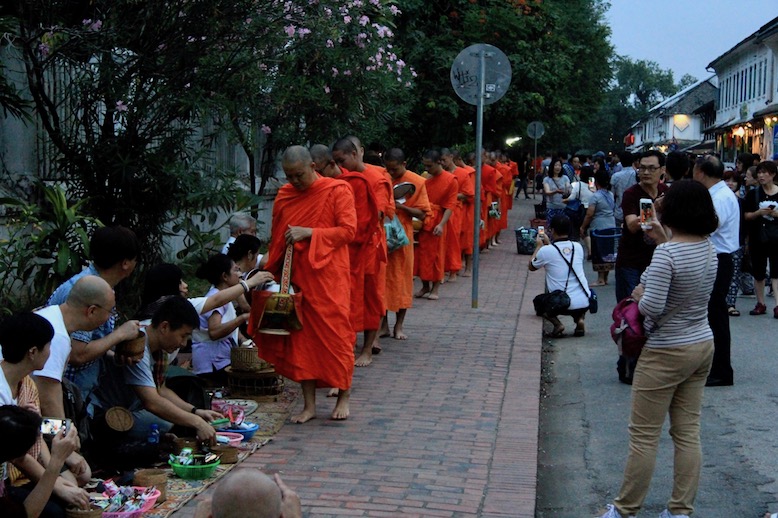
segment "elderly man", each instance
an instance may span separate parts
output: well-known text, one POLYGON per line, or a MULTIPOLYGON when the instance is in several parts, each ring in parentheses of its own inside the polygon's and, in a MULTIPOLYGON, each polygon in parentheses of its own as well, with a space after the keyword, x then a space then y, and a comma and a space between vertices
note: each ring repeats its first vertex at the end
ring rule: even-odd
POLYGON ((726 298, 733 274, 733 263, 732 254, 739 249, 740 208, 736 196, 723 180, 724 168, 720 160, 714 156, 707 156, 696 164, 693 171, 693 178, 708 188, 718 219, 718 229, 709 236, 716 250, 718 261, 717 273, 708 306, 708 318, 714 339, 714 358, 706 385, 708 387, 733 385, 733 371, 730 359, 731 336, 726 298))
MULTIPOLYGON (((287 336, 257 334, 253 337, 260 347, 260 357, 274 364, 279 374, 301 383, 304 399, 304 409, 290 419, 295 423, 303 423, 316 417, 315 388, 330 387, 340 389, 331 419, 342 420, 349 416, 349 398, 354 366, 353 347, 355 336, 350 317, 350 269, 348 245, 355 237, 357 222, 354 200, 350 186, 343 181, 319 176, 308 149, 301 146, 291 146, 283 155, 282 166, 289 182, 279 190, 273 207, 271 240, 268 252, 267 270, 280 279, 287 245, 293 245, 291 281, 306 302, 302 316, 302 329, 287 336)), ((255 328, 255 323, 250 321, 249 329, 255 328)))
POLYGON ((230 218, 228 223, 230 232, 230 235, 227 241, 222 248, 221 253, 226 255, 230 245, 234 242, 238 235, 247 234, 256 236, 257 232, 257 223, 256 219, 249 215, 244 213, 236 213, 230 218))

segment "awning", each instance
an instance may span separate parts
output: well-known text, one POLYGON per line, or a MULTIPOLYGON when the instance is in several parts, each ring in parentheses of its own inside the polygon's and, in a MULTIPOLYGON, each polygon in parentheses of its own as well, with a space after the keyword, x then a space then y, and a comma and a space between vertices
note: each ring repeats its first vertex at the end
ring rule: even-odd
POLYGON ((778 114, 778 103, 774 103, 769 105, 765 108, 761 110, 754 112, 754 118, 758 117, 763 116, 778 114))
POLYGON ((688 151, 709 151, 707 150, 713 151, 715 147, 715 140, 707 140, 700 142, 684 148, 679 151, 685 152, 688 151))
POLYGON ((715 125, 710 129, 713 131, 718 131, 726 129, 738 123, 740 121, 733 116, 723 122, 715 125))

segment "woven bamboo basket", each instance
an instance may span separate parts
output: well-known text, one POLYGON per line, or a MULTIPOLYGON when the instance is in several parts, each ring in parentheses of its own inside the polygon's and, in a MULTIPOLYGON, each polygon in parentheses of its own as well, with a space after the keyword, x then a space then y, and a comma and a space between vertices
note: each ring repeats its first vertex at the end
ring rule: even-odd
POLYGON ((96 505, 92 504, 88 510, 73 508, 67 508, 65 511, 65 518, 102 518, 102 509, 96 505))
POLYGON ((234 464, 238 462, 238 456, 240 451, 237 447, 229 445, 218 445, 210 448, 213 453, 217 453, 221 455, 220 459, 222 464, 234 464))
POLYGON ((134 417, 130 411, 122 407, 113 407, 107 410, 105 414, 105 420, 108 426, 113 430, 117 432, 127 432, 134 426, 134 417))
POLYGON ((260 372, 272 368, 272 365, 258 357, 258 349, 251 347, 253 348, 235 348, 231 349, 231 367, 233 371, 248 372, 260 372))
POLYGON ((228 376, 228 384, 231 396, 240 397, 267 396, 276 396, 282 392, 284 387, 284 379, 280 376, 278 376, 273 368, 267 369, 261 372, 244 372, 236 371, 229 366, 225 370, 228 376))
POLYGON ((166 471, 159 469, 142 469, 134 473, 133 486, 148 487, 152 486, 161 492, 157 500, 157 504, 166 501, 166 493, 168 477, 166 471))

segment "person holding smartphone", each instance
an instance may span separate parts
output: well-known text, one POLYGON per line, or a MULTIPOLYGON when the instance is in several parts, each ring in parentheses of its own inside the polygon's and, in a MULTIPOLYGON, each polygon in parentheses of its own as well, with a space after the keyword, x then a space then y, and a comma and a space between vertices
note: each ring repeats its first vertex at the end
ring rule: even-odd
POLYGON ((750 224, 748 242, 752 260, 755 292, 757 299, 756 307, 750 311, 750 315, 761 315, 766 313, 765 292, 766 272, 768 261, 770 266, 770 276, 775 304, 773 311, 774 318, 778 319, 778 241, 770 237, 778 235, 778 188, 776 176, 778 172, 778 168, 774 161, 762 161, 756 167, 757 187, 747 193, 744 204, 745 220, 750 224))

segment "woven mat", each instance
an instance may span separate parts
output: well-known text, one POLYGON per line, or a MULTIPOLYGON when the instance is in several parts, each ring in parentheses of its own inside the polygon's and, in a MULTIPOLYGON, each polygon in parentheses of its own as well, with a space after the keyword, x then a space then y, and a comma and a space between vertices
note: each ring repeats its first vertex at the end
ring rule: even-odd
POLYGON ((249 421, 258 423, 261 427, 251 440, 240 445, 242 450, 238 457, 238 463, 230 465, 220 465, 213 476, 205 480, 184 480, 175 476, 170 468, 165 469, 169 473, 166 501, 158 505, 143 516, 153 518, 165 518, 169 516, 217 481, 242 462, 258 449, 269 442, 271 437, 280 430, 288 418, 299 394, 299 385, 287 381, 283 392, 277 396, 270 398, 264 396, 248 399, 231 399, 230 401, 243 407, 249 421))

